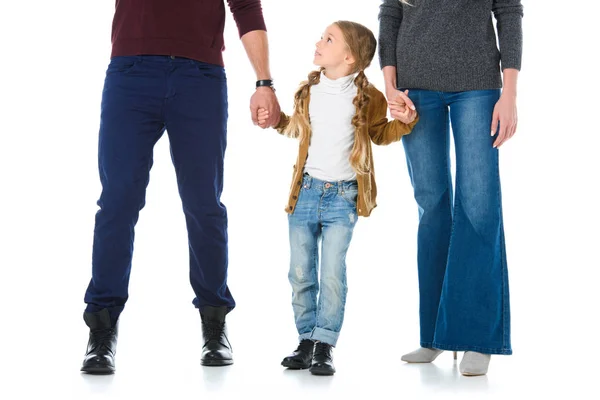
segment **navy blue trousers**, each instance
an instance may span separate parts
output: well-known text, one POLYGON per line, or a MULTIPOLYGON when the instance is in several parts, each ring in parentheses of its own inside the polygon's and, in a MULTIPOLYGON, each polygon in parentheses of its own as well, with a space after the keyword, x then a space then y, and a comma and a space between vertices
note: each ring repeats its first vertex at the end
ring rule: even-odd
POLYGON ((164 56, 133 56, 112 58, 106 74, 102 98, 98 161, 102 189, 94 230, 92 277, 85 296, 88 313, 107 308, 115 322, 127 302, 136 224, 140 210, 144 207, 146 190, 153 161, 153 148, 166 130, 168 135, 187 227, 190 259, 190 281, 195 294, 194 305, 201 310, 203 306, 225 306, 231 309, 236 305, 227 286, 228 251, 227 244, 227 211, 220 199, 223 187, 223 163, 226 146, 227 110, 227 92, 225 71, 222 67, 187 59, 164 56))

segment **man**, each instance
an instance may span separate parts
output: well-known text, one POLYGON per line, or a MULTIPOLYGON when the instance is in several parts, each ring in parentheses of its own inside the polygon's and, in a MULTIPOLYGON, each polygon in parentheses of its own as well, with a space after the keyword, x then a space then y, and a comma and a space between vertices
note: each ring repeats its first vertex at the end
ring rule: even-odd
MULTIPOLYGON (((92 278, 85 296, 84 320, 90 329, 88 348, 81 370, 88 373, 114 373, 118 320, 127 300, 134 239, 134 228, 144 204, 154 146, 164 132, 168 134, 188 231, 190 258, 190 281, 196 296, 193 303, 200 311, 204 341, 201 363, 207 367, 233 364, 230 344, 226 336, 225 316, 236 305, 227 285, 227 213, 220 199, 223 186, 223 162, 226 145, 227 109, 227 85, 223 64, 225 9, 224 0, 117 0, 113 23, 111 61, 107 71, 102 99, 99 139, 99 167, 102 189, 94 232, 92 278)), ((228 0, 242 41, 257 76, 256 91, 251 99, 252 119, 256 122, 257 108, 268 108, 273 119, 279 116, 279 105, 273 89, 268 60, 268 43, 260 0, 228 0)))

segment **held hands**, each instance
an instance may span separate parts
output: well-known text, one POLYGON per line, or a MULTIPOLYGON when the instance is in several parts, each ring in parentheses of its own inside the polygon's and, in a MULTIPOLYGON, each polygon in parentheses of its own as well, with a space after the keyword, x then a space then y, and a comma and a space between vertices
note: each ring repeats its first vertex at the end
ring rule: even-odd
POLYGON ((392 100, 388 100, 388 105, 392 118, 396 119, 406 124, 410 124, 416 119, 417 113, 414 105, 408 96, 408 90, 402 92, 395 89, 387 91, 387 98, 392 100))
POLYGON ((257 118, 257 122, 258 126, 264 129, 268 127, 267 123, 269 119, 269 111, 263 108, 259 108, 258 111, 257 118))
MULTIPOLYGON (((275 96, 271 89, 265 89, 271 91, 272 99, 266 98, 266 101, 259 96, 260 87, 251 99, 251 111, 254 124, 264 129, 275 126, 279 123, 280 113, 279 105, 275 96)), ((392 93, 388 93, 388 99, 392 95, 392 100, 388 102, 389 109, 392 117, 406 124, 413 122, 416 119, 417 113, 414 105, 408 96, 408 89, 404 93, 395 89, 392 93)))
POLYGON ((251 98, 250 107, 252 122, 264 129, 270 127, 276 126, 279 122, 280 116, 280 107, 276 96, 273 90, 268 87, 259 87, 251 98), (262 117, 263 115, 262 123, 259 123, 259 110, 263 110, 262 117))

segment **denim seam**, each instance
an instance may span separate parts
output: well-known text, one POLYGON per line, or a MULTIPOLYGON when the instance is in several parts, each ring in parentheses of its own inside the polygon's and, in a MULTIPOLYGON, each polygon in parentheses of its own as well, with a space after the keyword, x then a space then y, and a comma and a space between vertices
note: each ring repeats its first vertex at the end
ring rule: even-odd
POLYGON ((323 208, 324 202, 325 201, 323 201, 326 194, 326 193, 324 190, 323 192, 319 198, 319 202, 317 211, 318 213, 318 219, 320 223, 322 220, 322 213, 327 210, 325 209, 327 208, 323 208))
MULTIPOLYGON (((446 259, 446 265, 444 269, 444 278, 442 282, 442 288, 440 292, 440 298, 438 302, 438 307, 433 334, 433 339, 435 339, 437 327, 437 321, 439 317, 441 303, 444 287, 444 282, 446 278, 448 263, 450 256, 450 251, 454 235, 455 225, 455 212, 454 207, 456 207, 456 199, 453 205, 452 196, 454 191, 452 188, 452 181, 450 165, 449 152, 450 147, 449 142, 450 135, 449 128, 450 121, 449 120, 449 114, 448 105, 446 105, 444 122, 445 126, 445 132, 444 139, 446 143, 445 159, 446 175, 449 181, 448 183, 450 192, 448 196, 449 206, 449 210, 451 210, 451 217, 452 221, 448 246, 448 251, 446 259)), ((444 100, 442 95, 439 96, 444 100)))
POLYGON ((317 301, 317 296, 320 289, 320 285, 318 271, 319 266, 318 259, 318 237, 313 248, 313 252, 312 250, 313 255, 312 272, 314 278, 314 282, 316 282, 316 287, 312 291, 312 298, 316 303, 314 309, 314 324, 316 325, 320 311, 319 308, 319 304, 317 301))
POLYGON ((505 262, 504 235, 503 223, 501 220, 501 252, 501 260, 502 282, 502 292, 503 312, 502 319, 503 341, 503 346, 508 349, 509 332, 507 327, 509 326, 508 315, 509 315, 508 310, 507 292, 508 294, 507 285, 507 267, 505 262))
POLYGON ((502 319, 503 347, 508 348, 509 335, 507 326, 509 326, 508 315, 508 303, 507 298, 508 292, 507 285, 508 281, 505 248, 505 244, 503 222, 502 202, 501 195, 501 188, 499 160, 499 154, 497 149, 496 152, 496 171, 498 192, 497 190, 500 219, 500 252, 502 291, 502 308, 503 312, 502 319))
POLYGON ((346 304, 347 298, 348 285, 347 284, 347 268, 345 260, 344 259, 343 266, 342 282, 343 288, 343 294, 341 304, 341 317, 338 334, 338 337, 341 330, 343 324, 345 313, 346 304))

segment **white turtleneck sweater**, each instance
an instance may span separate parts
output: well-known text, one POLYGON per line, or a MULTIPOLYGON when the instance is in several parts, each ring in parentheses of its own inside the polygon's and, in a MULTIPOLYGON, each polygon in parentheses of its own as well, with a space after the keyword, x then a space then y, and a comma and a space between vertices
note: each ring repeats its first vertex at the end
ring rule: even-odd
POLYGON ((321 73, 320 83, 311 87, 309 112, 312 135, 304 171, 318 179, 326 181, 343 181, 356 179, 356 175, 351 166, 349 157, 354 144, 355 129, 351 121, 355 114, 355 107, 352 102, 358 92, 354 81, 356 74, 349 75, 335 80, 331 80, 321 73))

